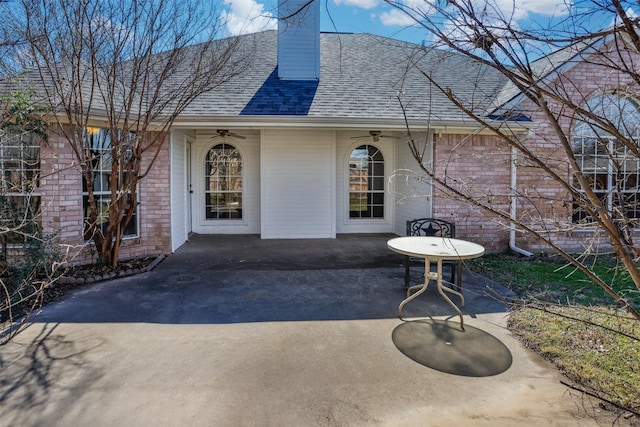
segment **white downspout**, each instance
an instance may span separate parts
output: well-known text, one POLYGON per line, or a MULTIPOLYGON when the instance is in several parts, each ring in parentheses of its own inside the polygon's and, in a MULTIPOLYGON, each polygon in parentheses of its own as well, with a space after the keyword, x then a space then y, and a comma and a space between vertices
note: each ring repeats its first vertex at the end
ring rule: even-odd
MULTIPOLYGON (((512 221, 510 225, 509 248, 513 251, 524 256, 531 256, 534 254, 521 248, 516 245, 516 226, 515 222, 517 210, 517 198, 516 194, 517 176, 517 150, 513 145, 511 148, 511 162, 510 185, 510 217, 512 221)), ((529 132, 525 138, 530 137, 529 132)))

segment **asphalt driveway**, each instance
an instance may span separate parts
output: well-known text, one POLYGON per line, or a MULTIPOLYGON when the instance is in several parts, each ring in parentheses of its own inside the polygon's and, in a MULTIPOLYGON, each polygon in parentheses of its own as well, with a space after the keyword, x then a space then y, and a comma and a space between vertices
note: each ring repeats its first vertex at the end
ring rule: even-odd
POLYGON ((150 272, 88 286, 45 308, 32 325, 8 345, 0 348, 0 419, 4 425, 37 426, 357 426, 421 426, 470 425, 493 426, 523 424, 546 426, 596 425, 612 420, 591 401, 570 391, 560 383, 559 373, 519 344, 505 327, 508 307, 499 300, 506 290, 471 272, 464 271, 465 331, 461 331, 450 307, 432 289, 405 307, 405 321, 396 318, 397 305, 404 298, 402 257, 385 248, 389 235, 366 235, 323 240, 261 240, 256 236, 196 236, 150 272))

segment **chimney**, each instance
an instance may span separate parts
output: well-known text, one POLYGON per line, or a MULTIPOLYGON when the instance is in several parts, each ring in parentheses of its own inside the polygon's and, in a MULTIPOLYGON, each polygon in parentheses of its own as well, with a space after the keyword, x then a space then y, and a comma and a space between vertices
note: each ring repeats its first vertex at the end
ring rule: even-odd
POLYGON ((279 0, 278 11, 279 15, 278 28, 278 77, 282 80, 319 80, 320 76, 320 0, 279 0))

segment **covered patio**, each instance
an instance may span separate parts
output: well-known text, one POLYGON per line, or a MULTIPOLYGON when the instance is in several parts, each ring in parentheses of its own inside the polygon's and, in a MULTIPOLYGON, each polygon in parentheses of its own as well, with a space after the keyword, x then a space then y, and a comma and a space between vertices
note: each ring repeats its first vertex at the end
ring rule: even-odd
MULTIPOLYGON (((40 316, 40 320, 82 322, 89 318, 99 322, 139 322, 189 324, 214 324, 271 321, 340 320, 395 318, 398 304, 404 297, 404 257, 389 250, 386 245, 387 240, 396 236, 392 234, 345 234, 333 239, 261 239, 256 235, 193 235, 188 242, 149 273, 126 280, 111 282, 108 287, 97 287, 81 301, 75 301, 75 310, 68 310, 64 302, 48 309, 40 316)), ((498 299, 509 296, 507 290, 485 278, 466 271, 463 275, 463 287, 466 303, 463 311, 472 317, 482 313, 506 312, 507 306, 498 299)), ((433 285, 425 294, 407 306, 404 312, 406 317, 456 315, 437 293, 433 285)), ((421 282, 421 271, 419 267, 412 270, 413 283, 421 282)))

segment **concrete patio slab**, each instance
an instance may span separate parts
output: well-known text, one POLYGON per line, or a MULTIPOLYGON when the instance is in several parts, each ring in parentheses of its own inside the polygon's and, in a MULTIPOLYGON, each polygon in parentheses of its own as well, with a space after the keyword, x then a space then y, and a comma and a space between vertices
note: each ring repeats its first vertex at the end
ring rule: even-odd
MULTIPOLYGON (((507 307, 491 296, 507 291, 468 271, 464 273, 465 325, 483 331, 506 348, 512 359, 503 372, 487 376, 457 375, 424 366, 402 353, 393 339, 394 331, 406 323, 396 317, 397 306, 404 294, 402 258, 385 250, 386 235, 349 237, 320 242, 266 242, 253 237, 198 236, 148 273, 83 287, 62 301, 46 306, 33 324, 0 351, 0 419, 3 425, 38 426, 404 426, 514 426, 581 426, 612 425, 611 414, 600 410, 597 402, 562 386, 560 373, 518 343, 506 328, 507 307)), ((432 289, 405 308, 405 315, 440 320, 458 328, 451 309, 432 289)))

